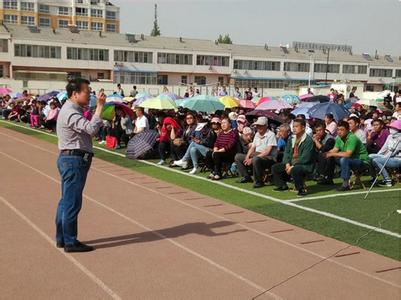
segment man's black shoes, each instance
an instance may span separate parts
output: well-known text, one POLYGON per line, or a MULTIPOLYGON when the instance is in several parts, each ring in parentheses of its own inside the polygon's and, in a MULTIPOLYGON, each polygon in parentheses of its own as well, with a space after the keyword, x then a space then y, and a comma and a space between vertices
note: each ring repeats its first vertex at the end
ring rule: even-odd
POLYGON ((289 190, 288 186, 280 186, 282 187, 278 187, 272 190, 280 192, 289 190))
POLYGON ((350 191, 351 190, 350 186, 346 186, 342 185, 341 187, 337 188, 337 191, 341 192, 346 191, 350 191))
POLYGON ((256 183, 253 185, 253 189, 254 187, 255 189, 264 187, 266 185, 263 183, 256 183))
POLYGON ((94 247, 87 245, 84 244, 78 241, 77 240, 76 244, 72 245, 65 245, 64 247, 64 251, 68 253, 81 252, 89 252, 94 250, 94 247))
POLYGON ((243 177, 236 182, 241 183, 247 183, 252 182, 252 178, 248 177, 243 177))
POLYGON ((299 190, 297 195, 299 196, 297 197, 303 197, 307 195, 307 193, 305 189, 301 189, 299 190))

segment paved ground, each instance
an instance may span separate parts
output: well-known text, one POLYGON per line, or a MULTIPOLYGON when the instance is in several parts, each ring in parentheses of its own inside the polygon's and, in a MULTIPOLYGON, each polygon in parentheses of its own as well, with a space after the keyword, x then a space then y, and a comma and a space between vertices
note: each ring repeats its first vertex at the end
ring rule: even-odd
POLYGON ((80 239, 96 247, 96 251, 84 254, 66 254, 54 247, 54 215, 59 195, 59 179, 55 164, 58 149, 53 145, 0 127, 0 227, 2 231, 0 238, 0 298, 9 299, 31 298, 36 299, 58 298, 81 299, 125 298, 142 299, 251 299, 267 290, 259 299, 281 298, 286 299, 401 299, 401 270, 399 262, 356 247, 350 246, 333 257, 320 263, 325 258, 346 247, 346 244, 193 192, 96 159, 91 170, 85 192, 84 206, 80 216, 80 239))

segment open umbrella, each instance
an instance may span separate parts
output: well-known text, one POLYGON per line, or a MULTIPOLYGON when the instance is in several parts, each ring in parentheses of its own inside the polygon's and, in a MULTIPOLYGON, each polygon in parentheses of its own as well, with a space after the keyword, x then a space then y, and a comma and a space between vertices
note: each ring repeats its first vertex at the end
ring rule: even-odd
POLYGON ((225 96, 220 98, 220 102, 223 103, 225 108, 234 108, 239 106, 238 101, 234 98, 230 96, 225 96))
POLYGON ((308 113, 311 118, 315 118, 317 119, 324 120, 326 114, 331 113, 336 121, 342 120, 350 114, 344 107, 335 103, 327 102, 329 103, 321 103, 317 104, 308 110, 308 113))
POLYGON ((280 97, 280 100, 284 101, 292 105, 300 103, 300 100, 298 96, 294 95, 285 95, 280 97))
POLYGON ((106 97, 106 103, 109 102, 118 102, 122 103, 124 101, 122 96, 121 96, 118 94, 115 93, 110 95, 106 97))
POLYGON ((253 97, 251 101, 256 104, 257 104, 260 99, 261 98, 256 96, 254 97, 253 97))
POLYGON ((137 134, 132 138, 130 140, 127 146, 127 152, 126 157, 130 159, 136 159, 141 156, 143 155, 151 149, 152 149, 156 142, 156 140, 158 136, 158 132, 154 130, 148 130, 137 134))
POLYGON ((135 98, 130 96, 126 96, 128 97, 124 97, 123 100, 127 102, 130 102, 135 100, 135 98))
POLYGON ((313 96, 303 100, 301 99, 302 101, 311 102, 319 102, 321 103, 330 102, 330 98, 328 96, 322 95, 316 95, 318 96, 313 96))
POLYGON ((59 101, 60 102, 64 100, 68 99, 68 95, 67 92, 61 92, 56 96, 59 101))
POLYGON ((239 107, 247 109, 254 109, 256 106, 256 104, 249 100, 239 100, 239 107))
POLYGON ((300 96, 299 97, 301 101, 307 101, 307 99, 312 97, 315 95, 311 94, 305 94, 300 96))
POLYGON ((306 107, 300 107, 296 108, 290 113, 295 116, 303 114, 301 115, 303 115, 307 118, 305 119, 310 119, 309 113, 308 112, 310 108, 306 107))
POLYGON ((21 93, 17 92, 14 92, 9 94, 11 98, 15 98, 20 99, 18 98, 22 98, 25 96, 21 93))
POLYGON ((57 97, 57 96, 59 93, 59 91, 53 91, 49 92, 37 98, 39 99, 36 100, 41 101, 48 101, 52 98, 57 97))
POLYGON ((170 98, 166 97, 160 98, 161 97, 157 97, 155 98, 151 98, 146 100, 139 105, 140 107, 152 109, 165 110, 173 109, 176 110, 177 108, 177 106, 175 102, 170 98))
POLYGON ((167 92, 164 93, 162 93, 158 96, 161 98, 162 98, 166 97, 169 98, 173 100, 177 100, 183 98, 178 95, 173 93, 167 92))
POLYGON ((256 107, 256 110, 275 110, 288 109, 292 108, 292 106, 285 102, 280 100, 272 100, 270 101, 266 101, 262 103, 256 107))
POLYGON ((102 115, 101 115, 103 119, 111 121, 114 117, 115 115, 115 111, 116 107, 117 107, 123 110, 127 116, 128 115, 132 120, 134 117, 134 113, 129 106, 121 102, 106 102, 104 106, 102 111, 102 115))
POLYGON ((205 95, 198 95, 200 96, 190 97, 192 98, 187 98, 180 103, 179 106, 198 112, 214 113, 215 112, 219 110, 224 110, 225 107, 223 103, 216 97, 205 95))
POLYGON ((0 87, 0 94, 4 94, 3 95, 7 94, 12 93, 12 90, 6 87, 0 87))
POLYGON ((257 106, 265 102, 273 100, 273 98, 269 97, 261 97, 263 98, 258 98, 260 99, 256 102, 256 106, 257 106))
POLYGON ((145 92, 140 92, 142 93, 138 93, 135 98, 136 99, 134 103, 133 104, 134 106, 138 106, 144 102, 146 100, 151 98, 153 97, 149 94, 145 92))
POLYGON ((284 123, 284 119, 275 113, 267 110, 254 110, 245 114, 248 116, 256 116, 258 117, 263 116, 268 118, 269 119, 279 123, 284 123))

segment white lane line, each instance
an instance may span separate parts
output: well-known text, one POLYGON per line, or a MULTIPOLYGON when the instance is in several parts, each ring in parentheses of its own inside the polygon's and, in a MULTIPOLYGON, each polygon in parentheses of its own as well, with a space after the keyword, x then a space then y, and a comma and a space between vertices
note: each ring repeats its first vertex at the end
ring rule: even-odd
MULTIPOLYGON (((300 198, 296 198, 288 200, 285 201, 289 202, 298 202, 310 200, 324 199, 331 198, 339 197, 356 195, 365 194, 368 192, 366 191, 361 191, 357 192, 350 192, 343 194, 336 194, 328 195, 316 196, 300 198)), ((401 191, 401 188, 391 188, 393 189, 390 189, 374 190, 369 193, 379 193, 390 192, 401 191)))
MULTIPOLYGON (((166 167, 158 165, 154 163, 142 160, 139 160, 140 162, 156 167, 164 169, 168 171, 173 172, 186 176, 200 180, 207 181, 208 183, 215 184, 234 190, 252 195, 258 197, 266 199, 281 204, 317 214, 334 219, 347 223, 360 227, 375 231, 386 235, 395 237, 401 239, 401 234, 395 232, 374 226, 363 223, 344 217, 339 216, 335 214, 319 210, 305 206, 292 203, 295 201, 282 200, 256 192, 247 190, 218 181, 212 181, 206 178, 197 176, 189 175, 188 173, 166 167)), ((0 132, 0 134, 16 140, 36 148, 47 151, 47 150, 39 146, 33 145, 22 140, 6 134, 0 132)), ((123 154, 115 152, 95 146, 96 149, 125 158, 123 154)), ((346 193, 344 194, 335 194, 330 196, 344 196, 349 195, 346 193)), ((330 198, 327 194, 326 196, 319 196, 325 198, 330 198)), ((57 155, 51 151, 53 155, 57 155)), ((54 135, 48 134, 50 135, 54 137, 54 135)), ((102 170, 96 169, 100 171, 102 170)))
MULTIPOLYGON (((169 242, 184 251, 206 262, 220 270, 245 283, 259 291, 263 293, 267 289, 263 287, 235 272, 206 257, 195 251, 156 231, 131 218, 104 204, 85 194, 83 194, 83 197, 94 203, 115 214, 121 217, 131 223, 145 230, 154 234, 160 238, 165 240, 169 242)), ((57 184, 61 184, 60 181, 34 167, 5 153, 0 150, 0 154, 10 159, 15 161, 24 166, 30 169, 47 178, 57 184)), ((269 295, 276 299, 280 299, 282 298, 273 293, 269 292, 269 295)), ((48 238, 52 244, 53 242, 49 236, 48 238)))
POLYGON ((109 295, 113 299, 122 299, 112 290, 100 279, 90 271, 72 256, 64 252, 63 249, 59 249, 55 247, 55 242, 44 232, 35 224, 20 211, 4 198, 5 197, 0 196, 0 201, 11 210, 19 217, 24 221, 34 230, 46 240, 54 249, 58 251, 71 262, 80 270, 109 295))
MULTIPOLYGON (((174 198, 157 191, 142 186, 135 183, 119 177, 115 175, 96 168, 94 167, 93 169, 125 182, 129 184, 138 186, 138 187, 155 193, 179 203, 192 208, 198 210, 222 220, 229 221, 233 221, 230 219, 222 216, 180 200, 174 198)), ((241 227, 257 234, 273 240, 288 246, 317 257, 321 259, 326 259, 326 257, 314 252, 283 240, 248 226, 241 223, 236 224, 241 227)), ((366 276, 380 281, 388 284, 401 289, 401 286, 385 280, 379 277, 374 276, 369 273, 360 270, 332 259, 328 259, 325 261, 330 262, 342 267, 366 276)), ((10 137, 32 146, 33 147, 49 153, 49 154, 56 155, 55 153, 36 145, 32 145, 22 140, 10 136, 10 137)), ((33 169, 39 171, 39 173, 49 178, 49 176, 34 168, 28 165, 28 167, 33 169)))

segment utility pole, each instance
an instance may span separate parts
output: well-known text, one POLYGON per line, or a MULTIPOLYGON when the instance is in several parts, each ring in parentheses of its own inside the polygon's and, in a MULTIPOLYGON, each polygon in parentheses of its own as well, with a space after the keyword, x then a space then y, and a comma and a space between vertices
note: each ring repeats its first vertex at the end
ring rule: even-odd
POLYGON ((329 60, 330 52, 330 48, 327 48, 327 54, 326 69, 325 82, 327 85, 328 76, 329 60))

